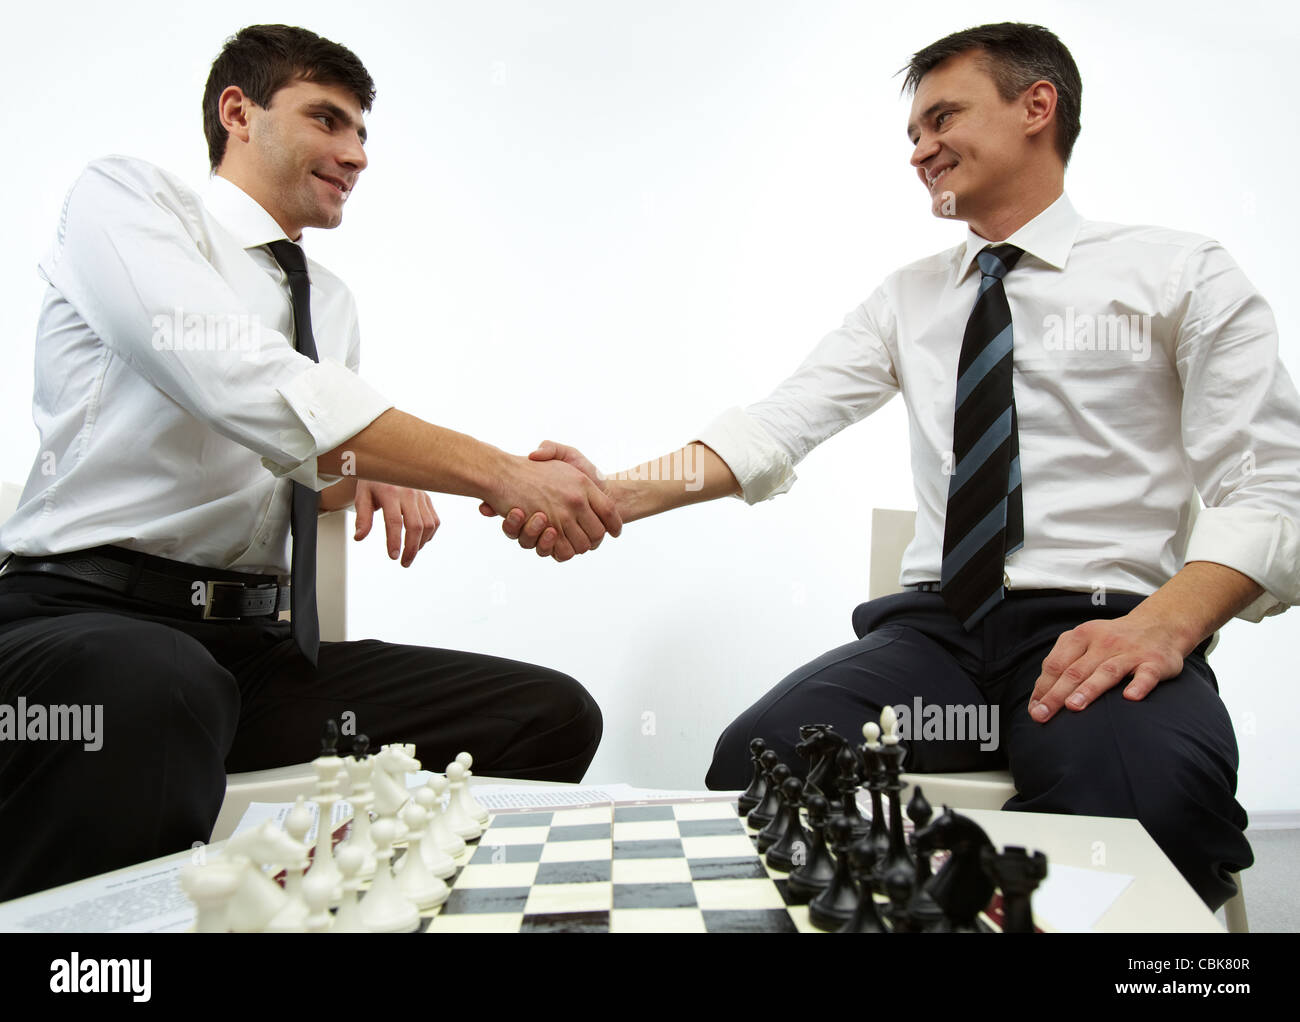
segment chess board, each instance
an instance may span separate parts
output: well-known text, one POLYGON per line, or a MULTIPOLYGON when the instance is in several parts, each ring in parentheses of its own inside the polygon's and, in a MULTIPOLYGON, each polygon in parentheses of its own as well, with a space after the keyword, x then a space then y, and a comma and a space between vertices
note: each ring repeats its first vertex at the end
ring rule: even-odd
MULTIPOLYGON (((808 905, 791 903, 787 873, 768 867, 757 851, 756 835, 738 815, 735 800, 694 800, 497 812, 480 838, 466 845, 444 905, 421 913, 419 932, 823 932, 810 923, 808 905)), ((1001 929, 999 894, 980 919, 991 931, 1001 929)))
POLYGON ((732 801, 683 801, 652 804, 619 805, 495 814, 483 836, 467 850, 466 861, 452 881, 450 897, 421 927, 426 932, 819 932, 809 923, 807 906, 787 904, 785 874, 765 866, 732 801))

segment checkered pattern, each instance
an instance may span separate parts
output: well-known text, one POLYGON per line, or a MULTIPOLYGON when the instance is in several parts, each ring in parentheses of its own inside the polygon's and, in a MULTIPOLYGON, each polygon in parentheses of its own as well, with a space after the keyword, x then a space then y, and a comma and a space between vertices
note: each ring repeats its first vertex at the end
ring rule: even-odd
POLYGON ((732 801, 601 807, 496 815, 452 882, 450 898, 423 928, 428 932, 790 932, 813 931, 806 906, 787 904, 786 874, 766 868, 732 801))

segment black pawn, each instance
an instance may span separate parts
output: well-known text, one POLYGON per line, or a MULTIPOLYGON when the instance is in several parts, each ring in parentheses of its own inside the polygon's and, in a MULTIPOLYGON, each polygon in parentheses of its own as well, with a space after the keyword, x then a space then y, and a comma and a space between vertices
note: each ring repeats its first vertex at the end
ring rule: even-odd
POLYGON ((754 738, 750 744, 750 748, 753 766, 753 776, 749 786, 738 798, 738 809, 740 816, 744 817, 756 806, 762 801, 767 789, 766 778, 760 758, 766 748, 766 742, 760 738, 754 738))
POLYGON ((851 844, 848 850, 848 855, 859 893, 853 912, 850 917, 838 931, 842 933, 883 933, 888 932, 876 908, 871 878, 875 854, 868 838, 864 836, 851 844))
POLYGON ((918 784, 914 789, 907 808, 907 815, 914 825, 911 843, 915 856, 915 871, 911 897, 907 912, 910 928, 916 931, 923 931, 939 923, 943 917, 943 913, 926 888, 932 875, 931 855, 915 852, 916 835, 924 829, 933 815, 933 810, 918 784))
POLYGON ((859 763, 858 758, 852 747, 847 744, 841 748, 836 757, 836 761, 839 773, 835 783, 840 795, 839 803, 840 815, 850 823, 853 841, 865 836, 871 831, 871 824, 862 817, 857 805, 856 795, 859 783, 859 763))
POLYGON ((809 836, 809 848, 806 861, 791 871, 788 883, 791 903, 804 904, 822 892, 830 884, 835 872, 835 862, 826 846, 824 830, 829 814, 828 801, 823 796, 815 795, 808 799, 809 836))
POLYGON ((783 811, 786 822, 779 837, 767 848, 766 859, 768 866, 779 871, 790 872, 798 865, 806 861, 811 842, 801 823, 800 810, 802 800, 803 784, 798 778, 789 777, 782 784, 783 811))
POLYGON ((809 907, 809 917, 811 924, 825 931, 836 931, 853 916, 858 904, 858 889, 853 877, 848 850, 852 840, 852 824, 843 817, 833 817, 826 825, 828 840, 835 856, 836 868, 831 881, 825 890, 811 901, 809 907))
POLYGON ((770 776, 770 785, 777 798, 778 807, 774 816, 757 834, 757 846, 760 853, 767 851, 785 832, 789 824, 789 817, 782 798, 783 786, 790 777, 791 770, 783 764, 778 763, 772 770, 770 776))
POLYGON ((753 829, 760 830, 772 821, 780 807, 779 792, 776 785, 772 783, 771 772, 779 763, 779 756, 774 750, 768 749, 760 754, 760 762, 764 770, 767 782, 765 795, 760 803, 752 809, 746 817, 746 824, 753 829))
POLYGON ((352 756, 357 760, 362 760, 367 756, 369 748, 369 740, 367 735, 363 734, 359 734, 354 737, 352 745, 352 756))
POLYGON ((322 730, 321 745, 321 757, 336 757, 339 735, 339 725, 333 718, 326 720, 322 730))
POLYGON ((914 891, 915 878, 913 865, 909 860, 895 858, 891 861, 881 876, 881 886, 890 903, 889 914, 893 933, 920 932, 920 928, 911 919, 909 910, 914 891))

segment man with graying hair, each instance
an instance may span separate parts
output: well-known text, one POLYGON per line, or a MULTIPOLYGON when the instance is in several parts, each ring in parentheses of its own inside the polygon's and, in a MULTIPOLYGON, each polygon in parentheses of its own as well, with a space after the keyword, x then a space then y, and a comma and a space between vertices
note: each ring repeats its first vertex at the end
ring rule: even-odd
MULTIPOLYGON (((1039 26, 1002 23, 957 32, 917 52, 906 70, 910 162, 935 215, 968 223, 961 244, 892 272, 764 401, 720 415, 682 452, 702 464, 703 484, 692 487, 642 466, 607 480, 624 522, 729 494, 754 503, 791 489, 797 464, 813 447, 902 394, 907 407, 917 512, 915 536, 902 558, 901 593, 864 603, 852 613, 856 639, 796 670, 746 709, 719 737, 707 779, 710 788, 744 788, 750 776, 749 741, 760 736, 794 769, 798 725, 816 721, 852 737, 887 704, 986 707, 1000 714, 1000 748, 981 750, 978 735, 912 736, 907 769, 925 772, 1009 768, 1017 791, 1005 809, 1137 818, 1212 910, 1235 893, 1231 873, 1251 865, 1246 814, 1235 799, 1238 753, 1231 723, 1204 655, 1217 629, 1236 616, 1253 622, 1300 602, 1300 398, 1278 358, 1277 330, 1269 307, 1217 241, 1180 231, 1089 221, 1078 215, 1064 191, 1064 172, 1080 130, 1081 80, 1072 56, 1056 36, 1039 26)), ((560 538, 543 516, 516 509, 505 518, 505 533, 546 556, 560 538)), ((597 472, 575 449, 548 442, 532 455, 597 472)))

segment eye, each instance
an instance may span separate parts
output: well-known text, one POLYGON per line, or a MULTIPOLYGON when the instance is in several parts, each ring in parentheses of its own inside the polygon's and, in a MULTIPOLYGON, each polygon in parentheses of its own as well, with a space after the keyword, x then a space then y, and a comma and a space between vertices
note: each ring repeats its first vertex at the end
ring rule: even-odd
POLYGON ((315 115, 315 119, 320 120, 327 128, 332 128, 333 124, 333 116, 324 113, 315 115))
POLYGON ((936 126, 941 126, 943 123, 945 118, 952 116, 952 111, 944 111, 938 115, 935 119, 936 126))

